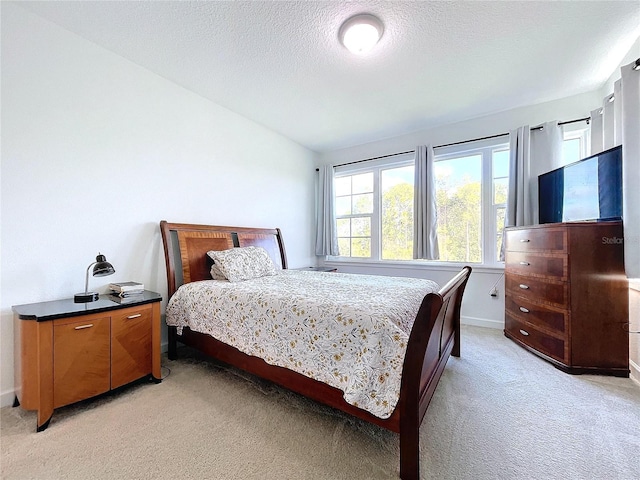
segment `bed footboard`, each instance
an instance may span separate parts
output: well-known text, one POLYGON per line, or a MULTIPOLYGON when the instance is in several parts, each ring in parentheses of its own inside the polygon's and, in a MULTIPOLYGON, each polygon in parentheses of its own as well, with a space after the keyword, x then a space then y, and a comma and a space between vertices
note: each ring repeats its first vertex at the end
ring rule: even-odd
POLYGON ((419 434, 420 426, 450 354, 460 356, 460 310, 462 298, 466 284, 471 273, 471 268, 466 266, 437 293, 428 294, 423 301, 413 326, 409 339, 403 369, 399 408, 400 412, 400 475, 403 480, 416 480, 420 478, 419 459, 419 434))

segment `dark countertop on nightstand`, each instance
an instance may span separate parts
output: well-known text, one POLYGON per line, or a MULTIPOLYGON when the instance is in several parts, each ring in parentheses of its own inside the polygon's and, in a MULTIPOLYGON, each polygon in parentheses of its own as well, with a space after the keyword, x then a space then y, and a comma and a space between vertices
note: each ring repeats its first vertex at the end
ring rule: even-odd
POLYGON ((13 312, 22 320, 48 321, 57 319, 96 313, 161 301, 163 297, 158 293, 145 290, 142 294, 123 298, 114 295, 106 294, 100 295, 99 299, 93 302, 81 303, 75 303, 73 298, 72 298, 28 304, 18 305, 12 307, 13 312))

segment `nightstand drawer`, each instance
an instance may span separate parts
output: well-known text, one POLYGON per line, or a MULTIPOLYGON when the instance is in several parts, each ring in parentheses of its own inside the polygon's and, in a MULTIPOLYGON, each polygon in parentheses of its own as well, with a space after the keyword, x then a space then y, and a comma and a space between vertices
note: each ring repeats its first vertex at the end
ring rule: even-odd
POLYGON ((508 230, 506 233, 506 247, 508 250, 515 251, 529 252, 534 251, 543 251, 557 253, 563 253, 567 251, 567 236, 566 229, 562 228, 552 228, 538 229, 535 228, 531 229, 520 229, 508 230))
POLYGON ((566 280, 568 273, 568 255, 536 254, 521 252, 507 251, 505 255, 505 270, 512 274, 527 275, 535 275, 549 277, 554 277, 559 280, 566 280))
POLYGON ((565 341, 561 339, 540 331, 533 327, 513 317, 507 312, 505 319, 505 332, 508 336, 522 344, 530 347, 545 355, 564 363, 568 362, 565 352, 565 341))
POLYGON ((568 285, 565 281, 549 280, 541 278, 529 276, 529 277, 512 274, 505 277, 505 290, 510 292, 514 295, 523 297, 531 301, 554 304, 564 308, 568 305, 569 299, 569 292, 568 285))
POLYGON ((566 331, 567 317, 567 312, 564 310, 554 309, 544 305, 533 303, 521 297, 508 295, 505 300, 505 308, 507 313, 513 317, 519 318, 531 324, 540 328, 555 332, 559 335, 564 335, 566 331))

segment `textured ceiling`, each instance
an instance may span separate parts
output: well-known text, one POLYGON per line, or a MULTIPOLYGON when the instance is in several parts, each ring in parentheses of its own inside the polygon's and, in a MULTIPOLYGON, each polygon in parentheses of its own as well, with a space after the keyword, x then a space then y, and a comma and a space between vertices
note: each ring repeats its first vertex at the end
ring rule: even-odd
POLYGON ((320 1, 226 1, 72 1, 20 2, 21 6, 151 71, 314 150, 325 151, 350 146, 400 134, 595 90, 603 85, 640 34, 640 1, 539 1, 535 2, 463 1, 448 2, 320 1), (377 14, 386 28, 380 43, 367 56, 354 56, 337 42, 338 29, 344 20, 356 13, 377 14))

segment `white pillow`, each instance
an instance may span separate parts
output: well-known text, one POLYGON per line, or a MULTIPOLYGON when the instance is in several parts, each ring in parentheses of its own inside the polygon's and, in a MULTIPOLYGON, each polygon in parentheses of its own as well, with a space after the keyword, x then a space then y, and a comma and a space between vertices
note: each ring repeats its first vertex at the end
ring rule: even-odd
MULTIPOLYGON (((231 282, 237 282, 265 276, 277 275, 276 267, 265 249, 261 247, 250 246, 248 247, 242 247, 219 251, 211 251, 207 252, 208 256, 212 259, 220 274, 231 282)), ((212 267, 212 278, 214 272, 212 267)))

